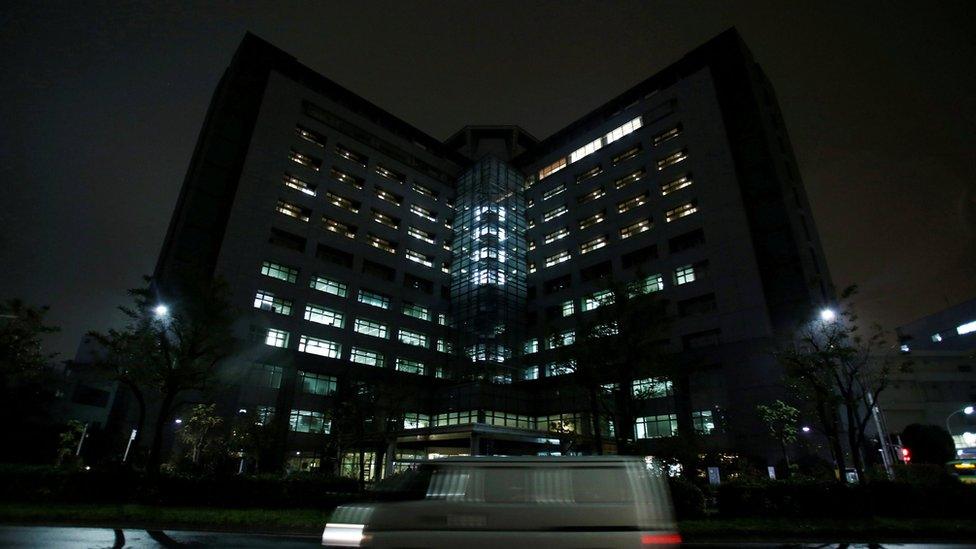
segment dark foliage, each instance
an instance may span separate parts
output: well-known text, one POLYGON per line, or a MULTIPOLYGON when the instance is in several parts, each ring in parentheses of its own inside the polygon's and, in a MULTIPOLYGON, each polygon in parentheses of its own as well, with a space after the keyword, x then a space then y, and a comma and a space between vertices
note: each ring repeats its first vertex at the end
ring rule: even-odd
POLYGON ((955 458, 955 445, 950 435, 944 428, 934 425, 911 424, 904 429, 901 435, 902 444, 911 451, 912 464, 929 464, 942 465, 955 458))

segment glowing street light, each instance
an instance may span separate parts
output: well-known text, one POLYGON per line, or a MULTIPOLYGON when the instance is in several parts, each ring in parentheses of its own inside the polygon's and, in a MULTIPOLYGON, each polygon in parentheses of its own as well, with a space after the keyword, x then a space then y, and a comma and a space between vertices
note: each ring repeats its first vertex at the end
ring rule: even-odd
POLYGON ((950 420, 953 416, 957 414, 962 413, 966 415, 972 415, 976 409, 973 405, 968 405, 963 408, 954 411, 947 416, 945 422, 946 426, 946 430, 951 435, 953 434, 950 425, 950 420))
POLYGON ((827 322, 833 322, 836 318, 836 313, 833 309, 829 308, 825 308, 820 311, 820 317, 822 321, 827 322))
POLYGON ((971 406, 966 406, 963 410, 964 414, 968 415, 972 415, 974 412, 974 406, 969 405, 971 406))
POLYGON ((805 426, 801 427, 802 432, 807 433, 809 433, 811 430, 812 429, 808 426, 805 426))
POLYGON ((158 318, 166 318, 169 314, 169 308, 163 304, 159 304, 153 308, 154 315, 158 318))
POLYGON ((174 423, 178 425, 181 424, 182 424, 183 420, 180 418, 176 418, 174 421, 174 423))

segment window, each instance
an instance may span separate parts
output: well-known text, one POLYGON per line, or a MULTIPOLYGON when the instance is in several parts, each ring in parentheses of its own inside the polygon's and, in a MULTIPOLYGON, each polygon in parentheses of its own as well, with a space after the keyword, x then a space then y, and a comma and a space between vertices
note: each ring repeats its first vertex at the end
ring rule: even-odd
POLYGON ((562 205, 547 212, 543 216, 542 221, 547 222, 560 216, 568 212, 566 205, 562 205))
POLYGON ((333 218, 322 215, 322 221, 323 227, 327 230, 338 234, 348 238, 355 238, 357 227, 345 223, 333 218))
POLYGON ((427 336, 421 333, 408 330, 401 328, 398 333, 398 338, 401 343, 427 348, 428 340, 427 336))
POLYGON ((585 297, 582 299, 581 310, 585 312, 593 310, 605 305, 613 304, 615 300, 612 290, 602 290, 585 297))
POLYGON ((284 315, 290 315, 293 302, 276 296, 272 293, 267 291, 260 290, 256 293, 253 306, 258 309, 265 310, 284 315))
POLYGON ((347 173, 333 166, 330 171, 330 176, 337 181, 351 186, 357 189, 362 189, 364 185, 364 179, 347 173))
POLYGON ((330 422, 325 419, 324 413, 297 409, 292 409, 290 415, 290 430, 295 432, 319 434, 328 434, 330 430, 330 422))
POLYGON ((299 385, 304 393, 320 395, 329 395, 334 393, 336 389, 336 377, 311 373, 302 371, 298 371, 299 385))
POLYGON ((544 290, 547 295, 571 287, 571 276, 567 274, 553 279, 547 280, 544 284, 544 290))
POLYGON ((296 129, 297 135, 304 140, 321 147, 325 147, 326 138, 320 134, 314 131, 297 124, 296 129))
POLYGON ((416 215, 432 222, 436 222, 437 214, 432 211, 415 204, 410 204, 410 211, 416 215))
POLYGON ((634 380, 632 384, 632 395, 636 398, 640 399, 668 397, 673 395, 673 386, 672 381, 665 378, 656 377, 634 380))
POLYGON ((510 413, 491 411, 484 411, 485 423, 489 425, 522 429, 534 429, 536 422, 534 417, 510 413))
POLYGON ((308 321, 338 328, 342 328, 344 317, 343 313, 320 306, 308 303, 306 306, 304 314, 304 319, 308 321))
POLYGON ((563 433, 577 432, 577 427, 581 424, 579 415, 574 413, 565 413, 547 416, 537 417, 537 429, 545 431, 563 433))
POLYGON ((403 414, 403 429, 407 430, 412 429, 428 428, 430 425, 430 416, 425 414, 413 413, 408 413, 403 414))
POLYGON ((964 335, 969 333, 976 332, 976 321, 972 321, 960 325, 956 327, 957 335, 964 335))
POLYGON ((654 274, 636 282, 630 286, 628 294, 631 297, 663 290, 663 277, 659 274, 654 274))
POLYGON ((406 179, 405 175, 402 174, 378 164, 377 164, 375 168, 376 173, 383 177, 399 183, 404 183, 406 179))
POLYGON ((539 375, 539 366, 529 366, 523 369, 521 377, 524 380, 534 380, 538 379, 539 375))
POLYGON ((569 260, 571 257, 568 251, 564 250, 546 258, 545 261, 545 267, 550 267, 569 260))
POLYGON ((447 317, 447 315, 443 313, 438 313, 437 318, 437 324, 438 324, 442 326, 447 326, 449 325, 447 317))
POLYGON ((607 278, 609 278, 612 274, 612 263, 609 259, 605 261, 588 266, 580 270, 580 279, 585 282, 607 278))
POLYGON ((654 145, 656 146, 667 141, 676 137, 681 134, 682 130, 682 126, 680 124, 675 127, 655 135, 652 140, 654 145))
POLYGON ((566 167, 567 163, 566 158, 560 158, 560 159, 545 167, 541 169, 538 173, 538 179, 541 180, 550 175, 566 167))
POLYGON ((384 356, 379 352, 358 347, 351 348, 350 361, 354 363, 378 367, 384 367, 385 363, 384 356))
POLYGON ((593 177, 600 175, 603 171, 601 166, 598 165, 576 176, 576 183, 579 184, 593 177))
POLYGON ((295 283, 299 273, 298 269, 275 263, 268 261, 263 261, 260 272, 263 275, 290 283, 295 283))
POLYGON ((542 199, 543 201, 547 200, 564 192, 565 192, 566 188, 565 184, 560 184, 555 187, 543 193, 542 199))
POLYGON ((346 297, 347 293, 347 284, 320 276, 312 276, 310 280, 309 286, 313 289, 341 297, 346 297))
POLYGON ((570 163, 573 163, 599 150, 603 145, 603 138, 599 138, 570 153, 570 163))
POLYGON ((671 222, 694 213, 698 211, 696 202, 692 201, 681 205, 666 212, 666 222, 671 222))
POLYGON ((646 172, 643 167, 639 169, 614 181, 614 187, 617 189, 621 189, 642 179, 646 172))
POLYGON ((436 200, 437 200, 438 193, 431 189, 416 182, 412 182, 412 189, 418 193, 436 200))
POLYGON ((640 265, 655 259, 658 257, 657 246, 655 245, 649 245, 624 254, 621 257, 621 263, 624 268, 629 268, 640 265))
POLYGON ((358 302, 383 309, 388 309, 390 305, 390 298, 384 295, 367 290, 361 289, 358 294, 358 302))
POLYGON ((606 134, 604 138, 606 144, 610 144, 635 131, 642 126, 642 122, 641 117, 638 117, 618 127, 606 134))
POLYGON ((352 267, 353 261, 353 255, 340 249, 325 245, 320 243, 317 247, 316 252, 316 257, 324 261, 349 268, 352 267))
POLYGON ((359 202, 341 196, 328 190, 325 194, 326 201, 338 207, 354 213, 358 213, 361 205, 359 202))
POLYGON ((584 204, 603 197, 606 193, 602 186, 596 188, 589 192, 585 194, 581 195, 577 197, 577 204, 584 204))
POLYGON ((712 329, 683 335, 682 340, 683 348, 686 350, 696 349, 715 346, 720 344, 721 340, 721 329, 712 329))
POLYGON ((354 331, 358 333, 371 336, 385 339, 388 338, 388 329, 387 325, 374 321, 360 318, 355 320, 354 331))
POLYGON ((708 294, 680 301, 677 304, 678 312, 680 316, 689 316, 707 313, 716 310, 717 306, 715 294, 708 294))
POLYGON ((367 243, 372 246, 387 252, 395 254, 398 245, 394 242, 380 237, 372 233, 368 233, 366 239, 367 243))
POLYGON ((711 410, 704 410, 700 411, 692 411, 692 422, 696 432, 702 435, 708 435, 713 433, 716 429, 712 412, 711 410))
POLYGON ((452 346, 450 342, 443 339, 438 339, 435 346, 437 351, 444 353, 448 353, 448 354, 453 352, 452 346))
POLYGON ((433 245, 435 242, 436 235, 433 233, 425 231, 416 227, 410 226, 407 231, 408 235, 428 243, 433 245))
POLYGON ((254 382, 257 386, 274 389, 280 389, 283 372, 283 367, 266 364, 256 363, 253 375, 254 382))
POLYGON ((575 344, 575 331, 571 329, 552 335, 548 341, 548 346, 550 349, 575 344))
POLYGON ((674 192, 692 185, 693 182, 689 174, 660 185, 660 191, 663 197, 674 192))
POLYGON ((575 362, 571 361, 566 362, 553 362, 545 365, 545 372, 547 376, 555 376, 571 374, 575 372, 575 362))
POLYGON ((601 248, 606 246, 608 242, 608 238, 606 235, 602 235, 580 245, 580 254, 585 254, 590 252, 601 248))
POLYGON ((528 340, 523 343, 523 354, 527 354, 526 355, 535 353, 539 351, 539 342, 538 338, 533 338, 528 340))
POLYGON ((580 230, 584 230, 605 220, 605 210, 602 210, 590 216, 579 221, 579 226, 580 230))
POLYGON ((284 201, 279 199, 275 208, 277 212, 304 222, 308 222, 310 217, 311 211, 310 209, 284 201))
POLYGON ((337 359, 341 357, 341 347, 339 343, 303 335, 300 338, 298 350, 301 352, 337 359))
POLYGON ((705 243, 704 233, 703 233, 702 229, 697 229, 672 238, 668 240, 670 254, 675 254, 682 251, 698 247, 705 243))
POLYGON ((404 273, 403 286, 407 288, 421 291, 428 294, 432 294, 434 285, 432 281, 408 273, 404 273))
POLYGON ((425 366, 422 362, 406 359, 401 357, 397 357, 395 363, 395 370, 413 374, 424 375, 425 371, 425 366))
POLYGON ((432 267, 434 258, 433 256, 429 256, 419 252, 409 249, 405 249, 405 255, 408 260, 421 264, 427 267, 432 267))
POLYGON ((370 275, 390 282, 394 281, 396 274, 396 270, 388 266, 365 259, 364 258, 361 269, 362 273, 370 275))
POLYGON ((624 227, 619 230, 620 239, 625 239, 635 235, 649 230, 654 227, 650 218, 646 219, 643 219, 624 227))
POLYGON ((312 196, 316 196, 316 188, 315 186, 300 179, 292 175, 286 173, 283 177, 283 182, 285 186, 299 191, 305 194, 312 196))
POLYGON ((402 204, 403 198, 402 196, 389 192, 383 189, 376 185, 374 188, 376 196, 381 199, 385 201, 389 202, 398 206, 402 204))
POLYGON ((618 213, 623 213, 637 207, 644 205, 649 197, 649 193, 645 192, 637 196, 621 202, 617 204, 617 209, 618 213))
POLYGON ((675 413, 674 414, 648 416, 637 418, 635 433, 636 438, 642 439, 672 437, 677 434, 677 422, 675 413))
POLYGON ((282 348, 287 348, 288 346, 290 336, 289 332, 281 330, 269 328, 265 338, 265 344, 270 346, 282 348))
POLYGON ((430 311, 429 309, 413 303, 405 303, 403 307, 403 314, 421 320, 430 321, 431 317, 430 311))
POLYGON ((398 229, 400 224, 400 219, 389 215, 378 210, 374 208, 371 209, 372 213, 373 219, 376 222, 394 229, 398 229))
POLYGON ((674 278, 676 285, 681 285, 696 281, 696 275, 694 265, 685 265, 675 269, 674 278))
POLYGON ((612 161, 612 165, 615 166, 634 158, 639 155, 642 151, 642 144, 638 144, 630 148, 613 157, 612 161))
POLYGON ((563 317, 567 317, 572 315, 575 313, 575 309, 574 300, 564 301, 561 305, 561 312, 563 317))
POLYGON ((368 158, 361 154, 353 151, 340 144, 336 144, 335 153, 339 156, 348 160, 364 168, 367 166, 368 158))
POLYGON ((463 411, 461 412, 450 412, 436 415, 433 419, 436 426, 458 425, 478 423, 478 411, 463 411))
POLYGON ((321 160, 301 153, 291 148, 289 155, 289 159, 296 163, 309 168, 315 171, 319 171, 321 167, 322 162, 321 160))
POLYGON ((545 235, 544 243, 548 244, 566 237, 569 233, 569 229, 564 227, 545 235))
POLYGON ((676 151, 661 159, 657 160, 656 166, 659 171, 681 162, 687 158, 687 151, 683 149, 682 150, 676 151))

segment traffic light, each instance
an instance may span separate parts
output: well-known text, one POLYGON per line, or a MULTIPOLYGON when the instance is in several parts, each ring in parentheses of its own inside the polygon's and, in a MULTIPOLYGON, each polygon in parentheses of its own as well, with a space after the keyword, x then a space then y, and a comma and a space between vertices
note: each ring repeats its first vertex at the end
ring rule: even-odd
POLYGON ((901 453, 900 457, 905 464, 910 463, 911 459, 911 454, 909 449, 904 447, 901 448, 901 453))

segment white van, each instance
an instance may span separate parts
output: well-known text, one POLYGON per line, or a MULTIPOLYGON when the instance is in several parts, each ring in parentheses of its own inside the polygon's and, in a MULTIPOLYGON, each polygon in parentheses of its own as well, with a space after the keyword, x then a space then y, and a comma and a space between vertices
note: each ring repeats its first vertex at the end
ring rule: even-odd
POLYGON ((642 460, 617 456, 583 457, 485 457, 439 459, 419 464, 417 468, 382 481, 374 492, 381 503, 344 505, 336 509, 323 533, 322 544, 329 547, 425 548, 460 547, 465 549, 530 547, 540 549, 551 547, 579 548, 666 547, 680 545, 666 481, 649 471, 642 460))

